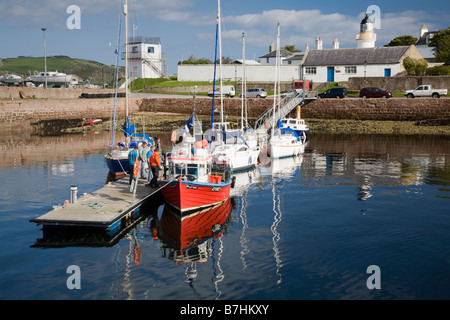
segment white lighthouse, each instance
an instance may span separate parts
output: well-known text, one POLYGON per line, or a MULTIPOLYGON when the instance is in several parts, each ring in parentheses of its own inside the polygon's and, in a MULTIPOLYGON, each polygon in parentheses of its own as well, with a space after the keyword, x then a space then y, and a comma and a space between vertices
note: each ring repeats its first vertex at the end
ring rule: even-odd
POLYGON ((376 35, 374 32, 374 24, 370 19, 368 15, 366 14, 364 19, 361 21, 360 28, 360 32, 356 37, 357 44, 357 48, 374 48, 375 46, 376 39, 376 35))

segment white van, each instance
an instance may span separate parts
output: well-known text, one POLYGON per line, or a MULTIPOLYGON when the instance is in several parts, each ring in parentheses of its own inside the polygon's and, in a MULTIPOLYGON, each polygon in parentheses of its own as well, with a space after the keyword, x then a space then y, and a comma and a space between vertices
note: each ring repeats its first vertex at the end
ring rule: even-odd
MULTIPOLYGON (((223 86, 222 89, 222 95, 226 97, 231 97, 232 99, 235 95, 235 90, 234 86, 223 86)), ((214 94, 216 97, 221 95, 221 88, 220 86, 216 88, 214 94)), ((208 96, 212 97, 213 95, 213 91, 208 92, 208 96)))

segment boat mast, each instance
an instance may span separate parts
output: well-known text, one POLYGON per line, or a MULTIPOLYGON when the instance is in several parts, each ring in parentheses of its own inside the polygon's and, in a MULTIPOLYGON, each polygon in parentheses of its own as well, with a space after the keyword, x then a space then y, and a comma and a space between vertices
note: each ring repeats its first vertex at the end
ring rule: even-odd
POLYGON ((117 48, 116 64, 115 85, 114 106, 114 111, 112 125, 111 143, 111 147, 110 152, 113 153, 114 141, 115 130, 116 114, 117 105, 118 87, 119 65, 120 57, 120 46, 121 36, 120 38, 121 32, 121 26, 122 22, 120 18, 119 21, 118 39, 117 48))
POLYGON ((216 29, 215 50, 214 68, 213 81, 213 87, 212 108, 211 114, 210 133, 210 137, 209 141, 210 151, 211 151, 212 142, 213 126, 214 121, 215 101, 215 97, 216 81, 216 77, 217 57, 218 38, 219 20, 219 15, 217 16, 216 29))
POLYGON ((125 92, 126 112, 126 117, 128 117, 128 15, 127 0, 125 0, 125 2, 123 8, 124 15, 125 19, 125 92))
MULTIPOLYGON (((246 67, 245 62, 246 64, 245 57, 245 34, 243 33, 242 32, 243 50, 242 54, 243 58, 243 75, 242 88, 242 92, 241 121, 241 130, 244 131, 244 107, 246 112, 246 101, 247 103, 246 96, 246 67)), ((247 119, 247 115, 245 112, 246 116, 246 121, 247 119)))
POLYGON ((278 63, 279 53, 280 33, 280 25, 278 22, 277 29, 277 40, 276 59, 276 67, 275 74, 274 93, 274 100, 272 116, 272 126, 271 135, 273 138, 273 135, 275 127, 275 115, 276 111, 277 95, 277 90, 278 70, 278 63))
POLYGON ((224 120, 223 115, 223 84, 222 63, 222 51, 221 30, 221 17, 220 0, 218 0, 218 31, 219 51, 219 60, 220 80, 220 91, 221 111, 221 122, 223 125, 224 120))
POLYGON ((277 102, 279 115, 278 118, 281 118, 281 54, 280 49, 281 51, 280 44, 280 25, 278 22, 277 43, 277 58, 276 56, 277 62, 277 80, 278 88, 277 93, 278 91, 277 102))

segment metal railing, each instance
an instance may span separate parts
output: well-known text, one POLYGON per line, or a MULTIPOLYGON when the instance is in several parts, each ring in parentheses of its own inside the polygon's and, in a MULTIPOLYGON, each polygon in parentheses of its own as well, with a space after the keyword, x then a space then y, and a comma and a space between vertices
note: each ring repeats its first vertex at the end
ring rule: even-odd
MULTIPOLYGON (((298 93, 295 91, 291 91, 284 96, 280 101, 280 103, 276 106, 275 111, 276 112, 275 117, 278 118, 283 118, 289 114, 293 109, 304 104, 305 100, 312 100, 317 99, 318 92, 314 91, 310 91, 305 93, 298 93)), ((261 116, 256 120, 255 125, 255 129, 260 129, 267 124, 267 129, 272 128, 272 122, 274 109, 275 108, 271 107, 261 116)))

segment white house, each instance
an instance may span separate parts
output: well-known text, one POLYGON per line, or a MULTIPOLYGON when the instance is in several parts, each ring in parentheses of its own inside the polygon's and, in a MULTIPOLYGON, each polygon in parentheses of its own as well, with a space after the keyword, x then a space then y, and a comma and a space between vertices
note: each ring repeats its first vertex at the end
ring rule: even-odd
MULTIPOLYGON (((277 51, 275 48, 274 44, 269 45, 269 53, 266 54, 260 57, 260 63, 266 65, 275 65, 276 63, 276 59, 277 51)), ((292 53, 286 50, 282 49, 280 49, 280 60, 283 64, 283 60, 288 57, 292 56, 292 53)))
POLYGON ((315 82, 336 82, 347 81, 351 77, 386 77, 395 76, 399 73, 405 70, 403 66, 403 61, 407 56, 417 59, 422 57, 413 44, 412 46, 386 47, 362 48, 338 49, 312 50, 308 51, 302 65, 303 79, 315 82))
MULTIPOLYGON (((167 59, 166 54, 162 52, 162 48, 160 38, 156 37, 130 37, 127 46, 129 79, 148 78, 158 78, 166 76, 168 73, 167 59)), ((125 59, 125 54, 122 54, 122 59, 125 59)))
POLYGON ((435 47, 430 47, 428 46, 431 40, 434 36, 436 34, 442 30, 436 31, 429 31, 427 27, 428 26, 422 25, 420 29, 420 32, 419 37, 415 45, 417 49, 422 56, 427 62, 429 67, 430 67, 436 66, 444 64, 436 61, 435 53, 434 51, 435 47))

